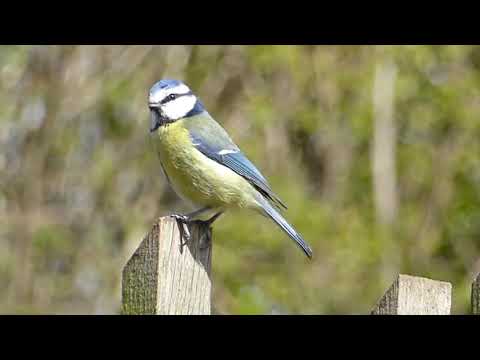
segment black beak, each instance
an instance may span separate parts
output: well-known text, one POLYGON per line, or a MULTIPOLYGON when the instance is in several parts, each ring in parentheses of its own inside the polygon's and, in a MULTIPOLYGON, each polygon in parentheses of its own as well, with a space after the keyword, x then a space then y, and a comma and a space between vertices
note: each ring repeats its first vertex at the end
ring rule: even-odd
POLYGON ((158 108, 150 106, 151 114, 151 119, 150 132, 153 132, 157 130, 161 125, 161 117, 158 108))

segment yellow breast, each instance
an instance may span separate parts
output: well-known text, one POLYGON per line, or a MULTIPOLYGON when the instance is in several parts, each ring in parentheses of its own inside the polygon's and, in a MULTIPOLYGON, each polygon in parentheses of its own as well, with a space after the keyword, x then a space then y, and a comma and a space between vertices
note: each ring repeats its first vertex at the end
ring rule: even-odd
POLYGON ((228 168, 205 156, 193 146, 188 131, 183 125, 185 120, 179 120, 173 123, 160 127, 157 133, 155 141, 162 165, 175 192, 181 197, 197 206, 209 206, 213 208, 242 207, 249 207, 256 203, 252 186, 243 178, 228 168))

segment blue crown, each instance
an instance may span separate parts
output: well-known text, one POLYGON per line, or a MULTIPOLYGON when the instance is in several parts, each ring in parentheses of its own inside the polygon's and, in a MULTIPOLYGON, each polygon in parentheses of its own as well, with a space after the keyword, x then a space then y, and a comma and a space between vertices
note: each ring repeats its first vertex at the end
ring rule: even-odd
POLYGON ((162 79, 153 85, 151 89, 151 92, 153 92, 157 91, 161 89, 166 89, 173 88, 182 84, 184 84, 182 82, 178 80, 168 79, 162 79))

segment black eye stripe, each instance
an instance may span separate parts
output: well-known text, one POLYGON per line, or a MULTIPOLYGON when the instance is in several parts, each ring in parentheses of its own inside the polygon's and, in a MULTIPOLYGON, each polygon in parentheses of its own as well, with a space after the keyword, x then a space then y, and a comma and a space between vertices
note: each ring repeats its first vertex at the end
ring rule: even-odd
POLYGON ((190 92, 182 94, 170 94, 164 98, 161 102, 162 105, 167 103, 178 98, 183 96, 192 95, 192 94, 191 90, 190 92))

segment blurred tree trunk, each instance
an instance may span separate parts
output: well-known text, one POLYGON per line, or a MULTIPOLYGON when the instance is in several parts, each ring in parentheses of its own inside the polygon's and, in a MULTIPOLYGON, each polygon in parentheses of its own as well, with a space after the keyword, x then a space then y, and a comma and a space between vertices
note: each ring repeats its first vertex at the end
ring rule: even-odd
POLYGON ((378 222, 385 225, 390 225, 394 222, 397 211, 398 202, 395 155, 396 151, 396 130, 394 122, 394 93, 397 70, 396 66, 390 58, 381 59, 376 65, 373 92, 374 128, 372 148, 372 158, 373 188, 376 217, 378 222))

